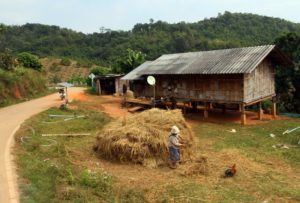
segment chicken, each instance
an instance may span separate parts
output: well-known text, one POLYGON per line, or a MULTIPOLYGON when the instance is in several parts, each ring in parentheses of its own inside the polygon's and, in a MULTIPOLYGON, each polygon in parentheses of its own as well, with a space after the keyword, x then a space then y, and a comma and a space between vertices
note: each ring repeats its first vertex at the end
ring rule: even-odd
POLYGON ((224 178, 229 177, 233 177, 236 173, 237 172, 236 168, 236 164, 235 164, 230 168, 226 169, 224 173, 224 178))

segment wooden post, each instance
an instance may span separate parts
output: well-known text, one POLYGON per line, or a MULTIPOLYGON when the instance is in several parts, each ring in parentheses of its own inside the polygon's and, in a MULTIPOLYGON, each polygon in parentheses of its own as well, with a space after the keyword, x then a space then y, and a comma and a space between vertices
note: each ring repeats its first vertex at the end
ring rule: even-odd
POLYGON ((242 104, 238 104, 239 110, 239 112, 242 112, 242 104))
POLYGON ((262 120, 263 116, 262 102, 260 102, 257 104, 258 110, 258 119, 261 120, 262 120))
POLYGON ((68 102, 68 91, 67 87, 65 87, 66 92, 65 101, 67 105, 68 102))
POLYGON ((155 109, 156 97, 156 86, 154 83, 153 88, 153 92, 154 96, 153 100, 154 98, 153 102, 153 106, 155 109))
POLYGON ((208 117, 208 104, 206 103, 204 103, 204 119, 207 119, 208 117))
POLYGON ((244 125, 246 124, 246 115, 245 108, 245 104, 241 104, 241 111, 242 109, 241 114, 241 124, 244 125))
POLYGON ((272 99, 272 115, 274 119, 275 119, 277 115, 277 111, 276 100, 274 96, 272 99))
POLYGON ((101 95, 101 90, 100 79, 97 79, 96 82, 96 91, 98 95, 101 95))

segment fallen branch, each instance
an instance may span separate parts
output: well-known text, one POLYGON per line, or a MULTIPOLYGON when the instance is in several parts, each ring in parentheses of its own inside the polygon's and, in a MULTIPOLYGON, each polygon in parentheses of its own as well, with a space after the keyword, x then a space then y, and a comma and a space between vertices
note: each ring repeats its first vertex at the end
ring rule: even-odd
POLYGON ((75 134, 42 134, 43 137, 48 137, 63 136, 69 137, 82 136, 88 136, 92 134, 89 133, 79 133, 75 134))

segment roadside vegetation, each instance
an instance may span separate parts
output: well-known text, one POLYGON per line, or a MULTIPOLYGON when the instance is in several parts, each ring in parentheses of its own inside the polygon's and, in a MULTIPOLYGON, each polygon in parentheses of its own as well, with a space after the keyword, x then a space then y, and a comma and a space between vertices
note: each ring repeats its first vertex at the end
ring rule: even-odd
MULTIPOLYGON (((269 121, 262 124, 243 126, 232 123, 225 123, 221 124, 198 122, 193 124, 193 130, 196 136, 196 152, 200 155, 207 157, 208 169, 208 174, 186 176, 182 172, 185 164, 181 165, 175 171, 166 167, 151 169, 136 165, 116 163, 99 158, 93 150, 96 132, 101 133, 102 128, 113 119, 95 109, 102 109, 106 101, 96 96, 93 101, 71 103, 71 110, 50 109, 26 121, 16 135, 16 152, 18 171, 21 178, 21 202, 138 202, 264 202, 300 202, 300 152, 298 142, 300 138, 300 131, 295 131, 289 134, 281 134, 286 130, 300 126, 300 119, 289 118, 282 120, 269 121), (235 163, 237 167, 237 176, 225 179, 221 177, 225 169, 235 163), (69 137, 61 136, 43 137, 42 134, 54 134, 56 133, 91 133, 89 135, 69 137), (78 118, 69 120, 61 117, 49 117, 49 114, 78 116, 78 118), (234 128, 236 133, 230 132, 234 128)), ((108 101, 108 106, 112 103, 108 101)))
POLYGON ((15 103, 33 98, 39 96, 44 95, 51 92, 46 86, 46 80, 44 74, 42 70, 42 65, 37 57, 29 53, 22 53, 15 56, 12 54, 10 50, 6 49, 5 51, 0 53, 0 107, 9 105, 15 103))

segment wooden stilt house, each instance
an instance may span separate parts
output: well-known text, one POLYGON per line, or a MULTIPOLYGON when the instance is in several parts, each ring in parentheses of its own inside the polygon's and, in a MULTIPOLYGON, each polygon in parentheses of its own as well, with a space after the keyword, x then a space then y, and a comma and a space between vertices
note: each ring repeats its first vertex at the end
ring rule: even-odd
POLYGON ((272 111, 274 116, 276 116, 275 89, 275 67, 279 65, 290 65, 293 63, 274 45, 268 45, 264 46, 250 47, 219 50, 207 51, 172 54, 163 55, 154 61, 143 64, 135 70, 122 78, 127 80, 138 81, 133 83, 142 86, 142 88, 137 88, 134 95, 150 97, 153 96, 153 87, 146 85, 146 77, 152 74, 156 79, 156 83, 155 87, 156 97, 171 97, 174 101, 204 103, 205 107, 204 113, 204 117, 208 117, 208 111, 212 104, 234 104, 239 106, 241 114, 241 121, 244 125, 246 121, 245 107, 254 104, 258 104, 259 114, 260 120, 262 113, 261 102, 267 99, 273 98, 273 106, 272 111))

